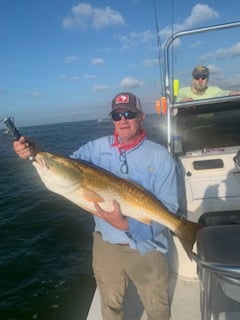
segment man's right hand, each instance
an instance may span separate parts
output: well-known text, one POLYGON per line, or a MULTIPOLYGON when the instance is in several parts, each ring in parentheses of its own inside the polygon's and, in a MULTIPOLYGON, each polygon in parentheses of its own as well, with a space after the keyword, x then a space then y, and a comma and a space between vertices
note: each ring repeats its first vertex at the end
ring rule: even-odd
POLYGON ((27 159, 32 156, 35 156, 36 154, 39 150, 37 146, 31 141, 26 138, 27 137, 22 136, 18 139, 20 140, 16 140, 13 142, 13 146, 14 150, 19 157, 23 159, 27 159))
POLYGON ((180 102, 187 102, 192 101, 195 99, 188 97, 181 99, 180 102))

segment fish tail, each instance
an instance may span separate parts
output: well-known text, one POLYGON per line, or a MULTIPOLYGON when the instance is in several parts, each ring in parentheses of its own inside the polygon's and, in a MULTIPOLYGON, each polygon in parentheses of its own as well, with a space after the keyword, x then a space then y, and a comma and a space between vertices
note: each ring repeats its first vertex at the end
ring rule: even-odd
POLYGON ((181 225, 175 233, 177 237, 178 237, 190 260, 192 260, 192 252, 194 243, 195 243, 198 231, 203 228, 203 227, 204 226, 199 223, 194 222, 183 219, 181 225))

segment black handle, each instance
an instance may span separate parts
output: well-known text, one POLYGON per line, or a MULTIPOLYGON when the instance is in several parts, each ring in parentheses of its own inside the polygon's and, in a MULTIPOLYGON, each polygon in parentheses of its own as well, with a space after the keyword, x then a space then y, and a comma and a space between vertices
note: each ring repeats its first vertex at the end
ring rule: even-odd
POLYGON ((240 167, 240 150, 239 150, 233 159, 235 163, 235 165, 239 171, 240 167))
POLYGON ((19 132, 15 126, 15 125, 12 118, 6 118, 4 119, 3 120, 3 121, 6 125, 10 134, 13 136, 14 140, 19 140, 19 139, 21 136, 20 132, 19 132))

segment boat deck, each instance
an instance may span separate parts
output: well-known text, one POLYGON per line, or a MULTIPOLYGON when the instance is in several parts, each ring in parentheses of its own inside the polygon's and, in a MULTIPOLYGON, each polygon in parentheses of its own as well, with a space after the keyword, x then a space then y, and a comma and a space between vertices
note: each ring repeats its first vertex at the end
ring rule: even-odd
MULTIPOLYGON (((176 278, 174 275, 171 277, 170 286, 171 298, 172 302, 171 313, 172 313, 171 320, 176 320, 185 319, 183 320, 201 319, 200 310, 200 299, 199 280, 192 280, 176 278)), ((132 283, 130 282, 124 305, 124 319, 129 320, 147 320, 146 314, 140 300, 137 295, 134 287, 132 283)), ((99 314, 99 310, 101 310, 100 301, 99 297, 98 290, 96 290, 92 306, 89 312, 87 320, 102 320, 102 318, 99 314)))

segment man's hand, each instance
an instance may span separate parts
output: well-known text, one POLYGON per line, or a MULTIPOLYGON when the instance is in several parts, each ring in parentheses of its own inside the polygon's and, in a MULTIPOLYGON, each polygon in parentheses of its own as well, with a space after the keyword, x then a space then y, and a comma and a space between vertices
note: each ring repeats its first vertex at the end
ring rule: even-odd
POLYGON ((25 137, 23 136, 22 135, 19 139, 19 140, 13 142, 13 146, 14 150, 19 157, 23 159, 27 159, 32 156, 36 155, 36 154, 39 150, 37 146, 32 142, 25 137))
POLYGON ((193 101, 193 98, 187 97, 182 99, 181 98, 180 102, 186 102, 193 101))
POLYGON ((230 93, 229 91, 229 96, 240 95, 240 91, 231 91, 230 93))
POLYGON ((96 209, 96 211, 95 215, 102 218, 107 222, 118 229, 126 231, 128 230, 128 224, 127 220, 122 214, 121 209, 119 203, 115 200, 113 200, 113 210, 111 211, 106 211, 101 208, 99 204, 95 202, 94 204, 96 209))

